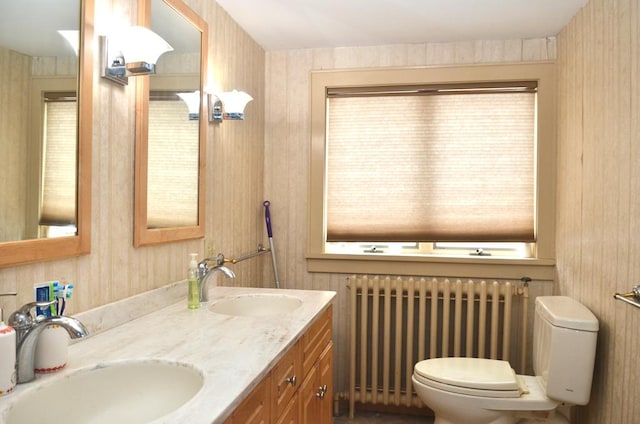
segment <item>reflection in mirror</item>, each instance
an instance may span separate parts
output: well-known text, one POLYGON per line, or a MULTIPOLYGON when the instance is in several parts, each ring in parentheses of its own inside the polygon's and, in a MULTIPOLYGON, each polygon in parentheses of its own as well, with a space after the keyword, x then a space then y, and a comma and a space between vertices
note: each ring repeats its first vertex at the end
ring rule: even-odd
POLYGON ((138 81, 136 128, 136 164, 134 242, 136 246, 203 237, 204 233, 203 217, 204 205, 204 142, 206 135, 206 114, 202 114, 203 109, 202 94, 203 76, 205 76, 207 27, 205 22, 179 0, 144 0, 139 9, 147 11, 143 25, 150 23, 150 28, 168 42, 175 49, 160 56, 156 66, 156 73, 138 81))
MULTIPOLYGON (((193 94, 199 97, 199 90, 155 90, 159 77, 153 76, 151 80, 152 89, 149 100, 148 162, 147 211, 147 228, 165 228, 185 226, 196 226, 198 222, 198 171, 199 149, 199 113, 190 113, 187 104, 179 95, 193 94), (179 139, 179 146, 175 143, 179 139)), ((196 110, 199 110, 199 102, 196 110)))
POLYGON ((0 78, 0 200, 0 266, 52 259, 88 253, 90 246, 91 127, 92 113, 92 47, 83 41, 92 39, 93 17, 93 0, 24 0, 17 2, 3 2, 0 6, 0 78))
POLYGON ((5 154, 0 155, 2 178, 0 197, 6 200, 0 227, 0 242, 47 237, 61 228, 75 235, 76 183, 76 131, 77 109, 75 88, 77 79, 77 46, 79 42, 80 0, 63 1, 62 7, 49 1, 29 0, 23 2, 4 2, 0 19, 0 45, 3 52, 0 67, 8 71, 0 74, 10 76, 0 90, 0 98, 4 100, 0 107, 0 120, 7 124, 0 126, 2 147, 5 154), (28 23, 24 24, 21 16, 30 16, 28 23), (65 31, 71 41, 61 35, 60 31, 65 31))

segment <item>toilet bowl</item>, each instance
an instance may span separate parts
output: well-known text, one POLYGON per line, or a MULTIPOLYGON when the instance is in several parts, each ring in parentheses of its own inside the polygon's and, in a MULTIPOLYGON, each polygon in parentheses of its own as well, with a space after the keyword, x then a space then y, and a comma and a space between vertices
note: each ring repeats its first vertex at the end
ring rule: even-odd
POLYGON ((536 378, 532 376, 517 376, 507 361, 471 358, 437 358, 417 363, 412 378, 414 388, 419 397, 434 411, 436 419, 434 424, 514 424, 527 417, 542 418, 551 417, 558 403, 545 396, 536 378))
POLYGON ((536 298, 536 313, 534 321, 534 348, 533 357, 535 376, 517 375, 508 361, 488 359, 452 357, 427 359, 416 363, 412 378, 413 386, 418 396, 435 414, 435 424, 523 424, 531 422, 567 423, 567 419, 554 411, 560 403, 572 405, 588 403, 592 380, 598 321, 588 309, 573 299, 560 296, 548 296, 536 298))

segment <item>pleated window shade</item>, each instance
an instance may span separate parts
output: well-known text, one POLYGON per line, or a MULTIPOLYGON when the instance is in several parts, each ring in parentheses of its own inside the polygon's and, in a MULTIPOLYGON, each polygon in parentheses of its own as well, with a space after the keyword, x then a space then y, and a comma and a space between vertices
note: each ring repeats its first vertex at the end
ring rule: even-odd
POLYGON ((161 228, 197 225, 198 221, 199 124, 199 120, 189 120, 189 113, 186 103, 176 97, 177 100, 149 101, 148 139, 148 176, 147 199, 147 228, 161 228))
MULTIPOLYGON (((75 225, 76 221, 76 187, 77 165, 77 102, 61 100, 66 97, 66 93, 58 93, 54 95, 45 95, 45 108, 43 146, 43 162, 42 189, 39 225, 54 225, 58 226, 75 225)), ((69 95, 75 97, 75 93, 69 95)))
POLYGON ((327 241, 365 242, 370 241, 421 242, 434 241, 535 242, 535 201, 536 91, 534 82, 481 86, 457 87, 411 87, 405 90, 388 88, 327 92, 327 241))

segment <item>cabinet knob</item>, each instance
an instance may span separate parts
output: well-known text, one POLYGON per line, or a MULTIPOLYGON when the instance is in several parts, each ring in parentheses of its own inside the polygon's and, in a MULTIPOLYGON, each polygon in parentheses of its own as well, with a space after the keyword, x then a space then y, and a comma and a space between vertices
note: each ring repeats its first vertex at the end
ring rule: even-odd
POLYGON ((294 376, 288 377, 285 380, 285 382, 291 384, 293 386, 295 386, 297 381, 297 379, 295 375, 294 376))
POLYGON ((327 391, 327 385, 323 385, 318 387, 318 392, 316 393, 316 397, 318 397, 320 399, 324 399, 325 395, 327 391))

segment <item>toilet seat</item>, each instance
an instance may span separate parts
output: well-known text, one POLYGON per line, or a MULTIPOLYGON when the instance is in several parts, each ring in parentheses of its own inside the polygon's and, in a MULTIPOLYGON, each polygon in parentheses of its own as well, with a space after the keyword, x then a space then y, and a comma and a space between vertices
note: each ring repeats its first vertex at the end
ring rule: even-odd
POLYGON ((473 358, 449 357, 451 358, 435 358, 418 362, 414 368, 414 375, 417 381, 428 386, 436 388, 443 391, 473 396, 493 398, 519 398, 526 390, 523 382, 519 381, 515 372, 507 361, 473 358))
MULTIPOLYGON (((445 396, 452 402, 457 405, 463 404, 470 408, 479 408, 491 410, 514 411, 549 411, 555 409, 560 402, 547 397, 541 384, 538 378, 534 376, 522 375, 517 375, 517 379, 522 381, 527 388, 527 392, 522 393, 519 397, 492 397, 487 395, 491 391, 469 389, 469 394, 453 392, 461 389, 452 385, 443 385, 443 389, 436 387, 437 382, 423 377, 414 371, 412 378, 416 392, 428 392, 434 395, 438 394, 441 399, 445 396)), ((421 396, 422 401, 429 399, 421 396)), ((433 409, 433 405, 429 406, 433 409)))

